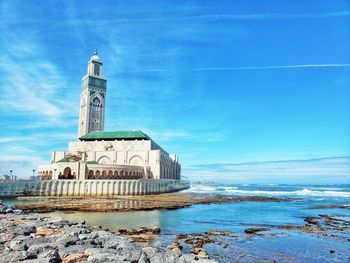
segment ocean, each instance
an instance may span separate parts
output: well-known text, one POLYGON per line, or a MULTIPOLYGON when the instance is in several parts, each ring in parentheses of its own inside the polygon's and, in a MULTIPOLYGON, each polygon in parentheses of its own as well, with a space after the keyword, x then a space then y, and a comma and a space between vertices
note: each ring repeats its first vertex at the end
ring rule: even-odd
MULTIPOLYGON (((168 245, 180 234, 200 235, 211 229, 230 231, 230 235, 225 236, 221 235, 215 236, 216 242, 203 245, 210 257, 220 262, 350 262, 350 232, 349 228, 323 233, 308 233, 298 230, 281 230, 280 225, 288 225, 305 226, 305 217, 319 217, 319 215, 326 215, 342 220, 350 221, 350 185, 278 185, 268 184, 264 185, 244 184, 192 184, 191 189, 182 192, 208 195, 247 196, 266 196, 283 198, 287 201, 277 202, 242 202, 227 204, 191 205, 191 207, 173 210, 136 211, 130 212, 86 213, 81 212, 71 213, 54 212, 49 215, 58 215, 68 219, 80 222, 84 221, 88 224, 108 228, 112 230, 120 228, 137 228, 143 226, 151 227, 156 226, 161 228, 161 233, 157 240, 164 246, 168 245), (269 229, 261 234, 250 236, 245 234, 244 229, 262 227, 269 229)), ((191 250, 184 242, 184 250, 191 250)))

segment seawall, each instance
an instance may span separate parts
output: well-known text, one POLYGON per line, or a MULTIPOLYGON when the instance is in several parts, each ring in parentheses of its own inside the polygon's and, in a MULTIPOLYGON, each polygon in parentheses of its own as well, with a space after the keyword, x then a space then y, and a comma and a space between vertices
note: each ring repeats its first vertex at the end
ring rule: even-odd
POLYGON ((161 179, 154 179, 150 180, 144 179, 139 180, 55 180, 33 181, 28 180, 24 181, 8 182, 0 182, 0 197, 34 196, 101 196, 124 195, 144 195, 166 193, 188 189, 190 185, 187 181, 161 179))

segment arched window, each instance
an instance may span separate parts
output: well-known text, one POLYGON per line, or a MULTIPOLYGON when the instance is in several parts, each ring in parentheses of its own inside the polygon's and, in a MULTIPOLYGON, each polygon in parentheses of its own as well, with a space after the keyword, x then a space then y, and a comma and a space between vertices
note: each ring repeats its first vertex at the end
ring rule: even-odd
POLYGON ((92 103, 94 107, 100 107, 101 102, 100 101, 98 97, 96 97, 94 98, 92 103))

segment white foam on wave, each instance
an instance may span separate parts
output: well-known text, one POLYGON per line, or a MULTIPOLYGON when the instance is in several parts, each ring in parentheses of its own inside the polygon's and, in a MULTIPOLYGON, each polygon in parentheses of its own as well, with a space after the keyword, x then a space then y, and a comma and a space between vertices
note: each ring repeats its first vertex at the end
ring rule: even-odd
POLYGON ((221 193, 230 190, 234 189, 238 189, 238 187, 228 186, 218 186, 200 185, 194 185, 196 186, 191 186, 190 189, 183 191, 186 192, 203 193, 213 192, 220 191, 221 193))
POLYGON ((344 197, 350 197, 350 192, 330 191, 314 191, 309 189, 305 189, 296 191, 272 191, 254 190, 250 191, 244 190, 238 190, 234 189, 232 190, 225 190, 233 194, 246 195, 257 195, 288 196, 286 195, 291 196, 295 195, 300 196, 325 196, 344 197))
POLYGON ((350 192, 342 191, 335 191, 334 188, 324 188, 324 191, 317 190, 305 188, 301 190, 287 191, 282 191, 260 190, 240 190, 239 187, 233 186, 204 185, 194 185, 189 189, 183 192, 204 193, 232 194, 235 195, 252 195, 275 196, 301 196, 324 197, 350 197, 350 192))
POLYGON ((336 191, 315 191, 307 189, 304 189, 300 191, 296 191, 294 192, 298 195, 305 195, 322 196, 331 196, 346 197, 350 197, 350 192, 336 191))
POLYGON ((219 186, 215 189, 224 189, 226 191, 227 190, 238 189, 238 187, 230 186, 219 186))
POLYGON ((189 192, 202 193, 215 192, 216 188, 216 187, 205 185, 199 185, 197 186, 191 186, 190 189, 189 189, 182 192, 189 192))

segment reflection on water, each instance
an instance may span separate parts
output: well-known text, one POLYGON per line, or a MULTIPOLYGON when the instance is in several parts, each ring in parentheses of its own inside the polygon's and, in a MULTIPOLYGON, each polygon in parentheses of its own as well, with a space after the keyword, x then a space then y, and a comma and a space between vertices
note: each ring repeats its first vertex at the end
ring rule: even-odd
POLYGON ((138 228, 143 226, 152 227, 159 227, 160 225, 159 219, 160 211, 158 210, 151 211, 141 211, 119 212, 82 212, 68 213, 56 212, 44 214, 50 216, 57 216, 62 217, 66 219, 78 222, 82 222, 84 221, 88 224, 94 226, 101 226, 106 227, 112 230, 115 230, 119 228, 124 228, 128 229, 133 228, 138 228))
POLYGON ((9 199, 2 199, 2 202, 5 204, 9 205, 24 204, 28 204, 42 202, 42 200, 37 199, 23 200, 19 200, 11 198, 7 198, 9 199))

